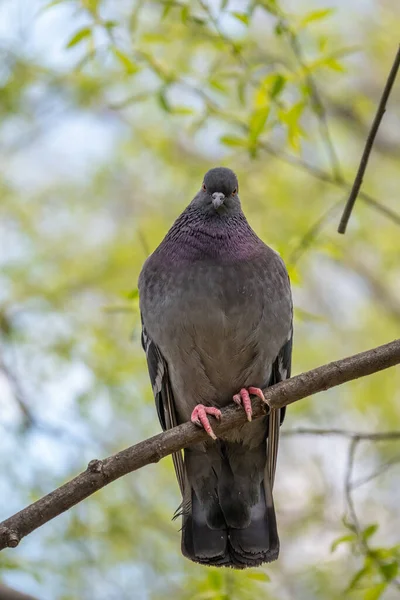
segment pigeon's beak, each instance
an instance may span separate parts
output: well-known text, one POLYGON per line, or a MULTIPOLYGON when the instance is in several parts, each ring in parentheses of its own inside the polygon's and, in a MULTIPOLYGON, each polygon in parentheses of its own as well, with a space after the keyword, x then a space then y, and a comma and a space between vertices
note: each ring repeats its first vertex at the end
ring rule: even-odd
POLYGON ((212 203, 215 209, 217 209, 223 204, 225 199, 225 195, 223 193, 219 192, 214 192, 212 195, 212 203))

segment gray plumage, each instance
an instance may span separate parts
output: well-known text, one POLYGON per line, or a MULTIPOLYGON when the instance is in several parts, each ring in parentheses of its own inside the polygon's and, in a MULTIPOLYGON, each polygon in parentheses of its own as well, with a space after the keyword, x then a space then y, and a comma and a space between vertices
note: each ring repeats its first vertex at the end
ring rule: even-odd
MULTIPOLYGON (((292 302, 287 271, 279 255, 260 240, 249 225, 241 209, 236 176, 229 169, 217 168, 207 173, 201 190, 177 220, 153 254, 146 261, 139 279, 140 304, 143 329, 142 337, 161 426, 166 429, 189 420, 194 407, 199 404, 221 408, 231 403, 233 395, 250 386, 264 388, 290 376, 292 337, 292 302)), ((281 410, 231 431, 220 439, 195 445, 174 456, 174 464, 183 499, 182 552, 190 559, 205 564, 244 568, 275 560, 280 550, 272 494, 278 443, 279 427, 285 415, 281 410)))

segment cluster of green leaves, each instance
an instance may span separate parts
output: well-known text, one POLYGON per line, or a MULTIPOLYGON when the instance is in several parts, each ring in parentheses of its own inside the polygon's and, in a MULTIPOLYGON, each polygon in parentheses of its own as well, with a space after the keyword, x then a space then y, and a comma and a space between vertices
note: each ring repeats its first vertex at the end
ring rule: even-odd
POLYGON ((400 563, 400 544, 388 547, 377 547, 371 548, 369 539, 375 534, 379 526, 375 523, 367 526, 359 533, 352 523, 346 523, 347 526, 351 533, 341 536, 334 541, 331 547, 332 552, 336 550, 341 544, 348 544, 353 554, 361 553, 363 557, 363 563, 361 567, 354 575, 346 588, 345 592, 349 593, 355 590, 359 590, 364 591, 364 600, 378 600, 384 593, 397 576, 399 571, 400 563))
MULTIPOLYGON (((228 4, 222 4, 217 15, 211 2, 153 2, 153 19, 157 23, 150 31, 142 29, 138 13, 131 25, 132 40, 126 44, 119 43, 121 23, 101 17, 102 2, 76 2, 89 24, 77 29, 66 44, 66 49, 82 46, 82 55, 77 65, 78 71, 105 54, 113 56, 128 76, 150 71, 158 82, 156 89, 132 98, 135 102, 155 95, 162 110, 175 115, 192 115, 194 130, 205 125, 210 118, 216 117, 236 127, 236 135, 221 135, 220 140, 224 145, 245 148, 253 158, 265 138, 275 131, 285 131, 287 143, 292 150, 299 152, 306 133, 302 123, 310 113, 318 113, 321 107, 313 101, 309 76, 318 76, 326 70, 344 71, 343 59, 352 49, 331 47, 329 38, 325 35, 316 36, 313 40, 315 47, 305 63, 293 50, 293 43, 317 23, 331 17, 334 9, 313 10, 299 16, 287 14, 277 2, 249 2, 245 12, 230 10, 228 4), (274 27, 276 44, 287 54, 284 59, 271 53, 260 53, 250 34, 255 13, 258 19, 271 18, 274 27), (176 87, 186 89, 199 96, 203 106, 197 111, 190 106, 183 106, 171 100, 176 87), (208 71, 199 78, 193 77, 192 66, 199 53, 207 55, 208 71), (225 33, 221 23, 233 18, 243 26, 243 31, 235 31, 234 37, 225 33), (160 58, 174 47, 176 52, 183 51, 179 61, 172 67, 160 58), (164 35, 166 25, 174 31, 169 37, 164 35), (96 44, 96 35, 102 33, 103 44, 96 44), (223 109, 223 104, 229 100, 229 112, 223 109), (190 84, 186 79, 190 73, 190 84)), ((47 8, 60 4, 52 2, 47 8)))

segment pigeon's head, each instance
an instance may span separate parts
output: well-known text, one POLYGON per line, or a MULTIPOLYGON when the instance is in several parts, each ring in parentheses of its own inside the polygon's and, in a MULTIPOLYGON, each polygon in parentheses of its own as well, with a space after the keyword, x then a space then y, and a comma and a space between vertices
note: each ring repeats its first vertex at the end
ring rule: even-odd
POLYGON ((203 181, 201 190, 196 197, 196 204, 209 212, 209 211, 226 212, 231 212, 240 209, 240 202, 238 196, 238 180, 234 172, 228 168, 218 167, 210 170, 206 173, 203 181))

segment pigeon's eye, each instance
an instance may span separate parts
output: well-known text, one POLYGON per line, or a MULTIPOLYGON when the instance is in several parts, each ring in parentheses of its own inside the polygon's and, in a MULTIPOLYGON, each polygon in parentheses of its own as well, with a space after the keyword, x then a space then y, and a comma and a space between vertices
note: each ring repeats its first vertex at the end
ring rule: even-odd
POLYGON ((207 187, 206 189, 206 186, 204 182, 202 185, 202 190, 205 191, 206 191, 207 187))
POLYGON ((232 196, 235 196, 237 193, 237 188, 235 188, 232 192, 232 196))

